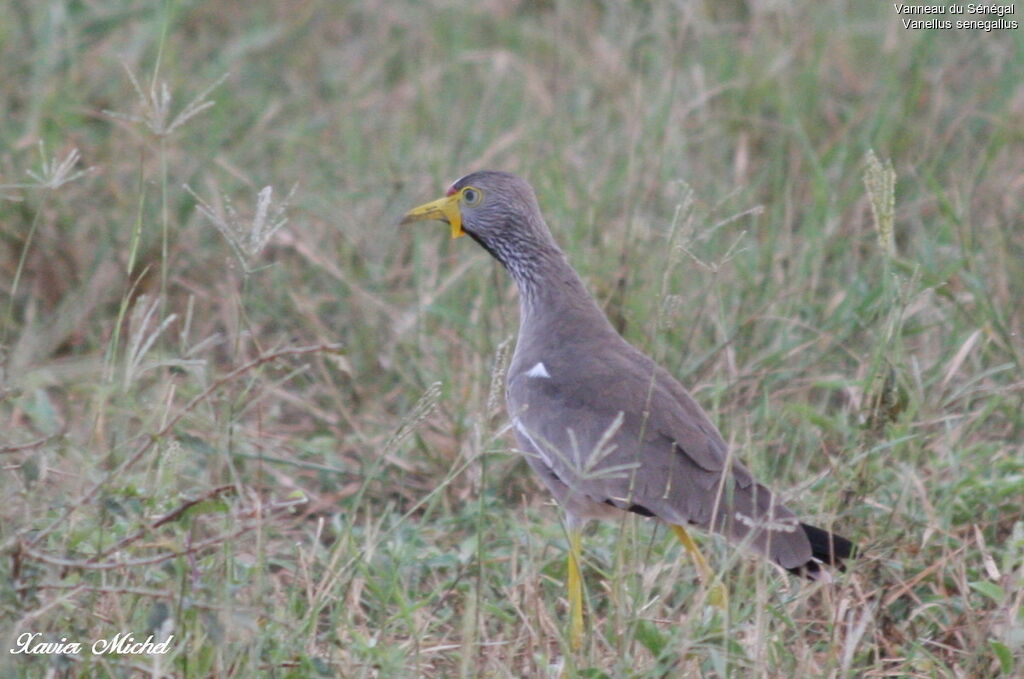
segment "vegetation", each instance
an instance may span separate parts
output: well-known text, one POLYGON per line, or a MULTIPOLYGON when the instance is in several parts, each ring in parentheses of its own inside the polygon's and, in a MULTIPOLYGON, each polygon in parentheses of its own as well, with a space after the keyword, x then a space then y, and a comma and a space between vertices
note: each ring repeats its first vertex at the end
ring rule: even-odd
POLYGON ((3 676, 48 677, 984 677, 1024 675, 1024 224, 1024 40, 1020 31, 905 30, 891 5, 833 0, 784 3, 551 1, 210 3, 197 1, 0 2, 0 423, 0 630, 3 676), (451 179, 483 167, 519 172, 533 183, 555 235, 621 331, 688 384, 744 460, 806 518, 855 539, 863 554, 833 585, 803 584, 709 536, 701 544, 731 590, 727 612, 709 606, 694 567, 663 527, 637 517, 595 527, 585 539, 588 641, 579 654, 567 647, 564 534, 557 511, 511 446, 501 384, 517 326, 515 292, 505 273, 468 239, 450 241, 444 225, 396 226, 405 209, 439 196, 451 179), (93 654, 87 646, 119 634, 173 640, 167 655, 93 654), (77 655, 11 653, 26 632, 87 647, 77 655))

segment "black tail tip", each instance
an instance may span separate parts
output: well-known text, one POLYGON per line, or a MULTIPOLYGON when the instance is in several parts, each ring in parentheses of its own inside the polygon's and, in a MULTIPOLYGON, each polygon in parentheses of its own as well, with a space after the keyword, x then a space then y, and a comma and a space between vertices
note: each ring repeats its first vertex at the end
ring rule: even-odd
POLYGON ((814 526, 802 523, 801 525, 811 545, 813 559, 800 567, 786 569, 795 574, 814 580, 821 578, 821 563, 834 567, 841 571, 845 571, 844 559, 856 557, 856 548, 851 541, 843 537, 814 526))

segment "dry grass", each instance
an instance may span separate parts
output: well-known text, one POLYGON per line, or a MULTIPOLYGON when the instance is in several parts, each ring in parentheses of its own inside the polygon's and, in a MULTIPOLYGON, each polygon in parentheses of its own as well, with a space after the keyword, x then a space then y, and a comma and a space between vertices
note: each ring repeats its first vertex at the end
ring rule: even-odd
POLYGON ((890 5, 866 3, 410 3, 142 3, 119 1, 0 4, 0 318, 1 384, 0 635, 9 650, 24 631, 50 641, 175 634, 169 655, 4 655, 4 676, 357 677, 749 677, 1019 677, 1024 670, 1024 342, 1024 229, 1024 84, 1020 32, 904 31, 890 5), (482 166, 521 172, 534 183, 553 230, 617 326, 687 383, 746 461, 806 517, 856 539, 864 555, 834 587, 804 586, 710 538, 703 543, 731 588, 727 613, 708 607, 694 569, 663 529, 632 517, 598 528, 585 540, 590 640, 579 655, 566 647, 564 537, 557 514, 510 446, 500 394, 517 313, 510 281, 471 243, 447 240, 442 227, 397 228, 400 214, 444 189, 445 181, 482 166))

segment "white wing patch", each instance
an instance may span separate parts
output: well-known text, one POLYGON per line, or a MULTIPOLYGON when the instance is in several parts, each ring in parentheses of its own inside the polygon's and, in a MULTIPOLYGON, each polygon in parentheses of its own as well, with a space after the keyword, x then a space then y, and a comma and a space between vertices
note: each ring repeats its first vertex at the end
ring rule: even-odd
POLYGON ((543 362, 539 362, 524 374, 528 377, 543 378, 549 378, 551 377, 546 368, 543 362))

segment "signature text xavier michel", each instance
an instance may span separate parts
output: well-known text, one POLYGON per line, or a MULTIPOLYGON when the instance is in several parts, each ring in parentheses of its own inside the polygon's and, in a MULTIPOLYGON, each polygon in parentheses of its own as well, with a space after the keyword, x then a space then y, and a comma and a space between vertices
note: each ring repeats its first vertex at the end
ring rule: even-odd
MULTIPOLYGON (((175 635, 171 635, 162 642, 154 642, 154 636, 150 635, 143 641, 136 640, 133 635, 126 633, 119 633, 108 639, 99 639, 92 641, 88 647, 93 655, 114 654, 121 655, 166 654, 175 635)), ((47 655, 76 655, 82 653, 88 642, 68 641, 67 637, 61 637, 59 641, 43 640, 41 633, 25 632, 18 636, 15 644, 10 650, 10 654, 47 655)))

